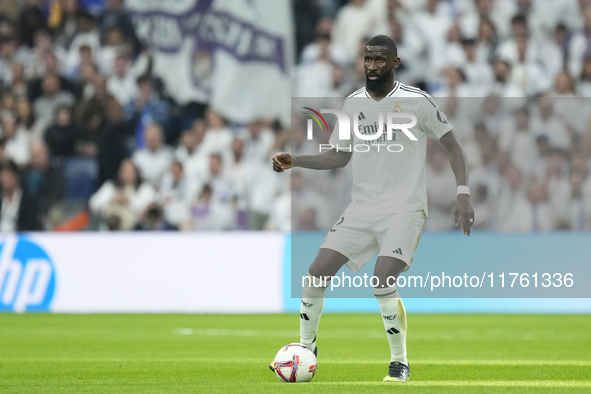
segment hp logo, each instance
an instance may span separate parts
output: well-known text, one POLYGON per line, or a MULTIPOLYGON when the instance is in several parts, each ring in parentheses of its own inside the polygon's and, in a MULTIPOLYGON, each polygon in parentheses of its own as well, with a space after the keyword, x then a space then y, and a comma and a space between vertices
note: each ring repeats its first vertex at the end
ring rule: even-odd
POLYGON ((47 311, 54 295, 55 287, 55 271, 51 259, 40 246, 24 237, 11 235, 0 240, 0 311, 26 312, 31 311, 47 311))

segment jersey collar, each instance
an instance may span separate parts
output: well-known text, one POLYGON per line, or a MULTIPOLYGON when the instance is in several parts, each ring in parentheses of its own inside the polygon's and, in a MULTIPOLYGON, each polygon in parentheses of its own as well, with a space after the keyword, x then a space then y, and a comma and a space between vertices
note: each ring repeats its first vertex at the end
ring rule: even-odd
MULTIPOLYGON (((395 84, 393 88, 384 98, 389 97, 391 97, 397 90, 400 84, 399 81, 395 81, 395 84)), ((375 101, 378 101, 371 97, 367 91, 366 87, 364 90, 366 96, 371 99, 375 101)))

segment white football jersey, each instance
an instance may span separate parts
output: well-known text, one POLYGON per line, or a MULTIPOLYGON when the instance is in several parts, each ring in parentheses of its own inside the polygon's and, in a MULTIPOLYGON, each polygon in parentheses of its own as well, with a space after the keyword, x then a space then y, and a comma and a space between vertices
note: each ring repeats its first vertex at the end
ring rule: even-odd
MULTIPOLYGON (((428 133, 439 139, 453 128, 433 99, 422 90, 396 82, 392 91, 384 98, 378 101, 370 97, 365 88, 360 89, 349 96, 344 103, 342 111, 348 115, 351 122, 351 138, 347 140, 340 140, 337 128, 333 131, 329 143, 341 150, 349 151, 353 148, 353 175, 352 202, 364 209, 386 213, 393 213, 423 210, 428 216, 426 189, 425 169, 427 138, 428 133), (386 126, 386 116, 391 112, 415 114, 417 121, 416 125, 407 130, 417 139, 413 140, 401 130, 394 130, 391 141, 387 139, 386 126), (353 132, 354 118, 358 118, 358 130, 361 135, 375 135, 377 127, 382 127, 382 134, 380 138, 372 140, 361 139, 353 132), (378 126, 380 113, 382 113, 382 125, 378 126)), ((409 123, 411 119, 394 119, 394 123, 409 123)))

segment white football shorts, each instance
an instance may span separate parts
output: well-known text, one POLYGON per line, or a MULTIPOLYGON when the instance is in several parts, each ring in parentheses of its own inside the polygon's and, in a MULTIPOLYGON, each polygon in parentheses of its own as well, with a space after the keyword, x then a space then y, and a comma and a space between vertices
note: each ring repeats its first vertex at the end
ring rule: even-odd
POLYGON ((384 214, 365 209, 358 204, 351 203, 331 229, 320 247, 335 250, 350 259, 345 265, 355 273, 359 272, 368 261, 372 259, 375 255, 393 257, 403 261, 408 265, 404 271, 409 270, 414 254, 419 242, 426 216, 424 211, 416 211, 384 214))

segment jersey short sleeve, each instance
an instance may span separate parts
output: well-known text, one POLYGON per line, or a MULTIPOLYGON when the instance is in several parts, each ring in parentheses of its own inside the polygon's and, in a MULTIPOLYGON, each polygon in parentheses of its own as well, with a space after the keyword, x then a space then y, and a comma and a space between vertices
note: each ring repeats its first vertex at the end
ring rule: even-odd
POLYGON ((422 130, 428 134, 432 135, 439 139, 448 132, 453 129, 453 125, 448 120, 443 112, 430 96, 426 95, 424 99, 421 99, 421 103, 419 110, 420 117, 419 121, 422 130))

